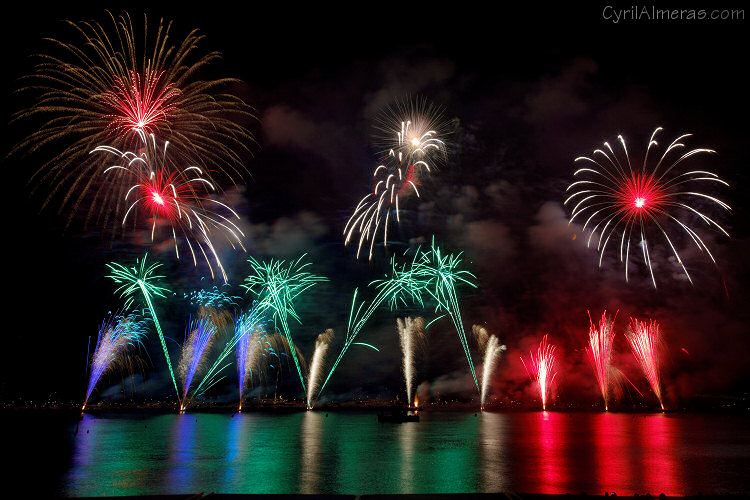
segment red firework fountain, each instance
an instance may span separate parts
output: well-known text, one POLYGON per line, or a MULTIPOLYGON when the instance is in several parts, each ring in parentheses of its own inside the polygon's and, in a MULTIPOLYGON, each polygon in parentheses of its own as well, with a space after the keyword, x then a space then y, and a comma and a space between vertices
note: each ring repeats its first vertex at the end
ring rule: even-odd
POLYGON ((608 319, 605 310, 602 315, 598 327, 593 322, 589 313, 590 324, 589 337, 589 344, 586 349, 597 379, 605 405, 605 411, 608 411, 610 379, 610 374, 612 350, 614 337, 614 318, 608 319))
POLYGON ((660 404, 662 411, 664 408, 662 397, 658 353, 660 338, 659 327, 658 323, 652 320, 646 322, 631 318, 631 324, 629 329, 626 333, 626 337, 640 366, 660 404))
POLYGON ((521 357, 522 362, 532 380, 537 382, 539 389, 542 402, 543 410, 546 411, 547 400, 550 395, 552 386, 556 377, 556 363, 557 357, 556 352, 556 346, 548 343, 548 335, 544 335, 536 354, 529 352, 529 359, 526 361, 521 357))

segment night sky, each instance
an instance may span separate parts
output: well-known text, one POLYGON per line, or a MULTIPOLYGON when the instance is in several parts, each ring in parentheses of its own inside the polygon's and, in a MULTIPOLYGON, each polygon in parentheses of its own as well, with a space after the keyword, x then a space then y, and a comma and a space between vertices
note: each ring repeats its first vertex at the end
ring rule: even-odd
MULTIPOLYGON (((747 173, 748 101, 742 47, 747 45, 747 21, 693 22, 606 21, 602 15, 605 4, 499 7, 492 14, 477 3, 431 9, 422 4, 375 4, 341 7, 273 5, 239 7, 209 2, 189 11, 179 4, 145 7, 151 19, 171 18, 176 39, 197 27, 206 35, 201 51, 219 50, 224 58, 204 71, 205 78, 236 77, 245 82, 230 89, 255 108, 257 119, 246 122, 258 141, 244 161, 249 172, 242 186, 225 186, 225 198, 242 214, 248 254, 221 249, 234 293, 241 296, 248 256, 290 258, 307 252, 315 272, 331 280, 314 288, 298 307, 304 324, 292 330, 301 352, 309 359, 316 335, 329 327, 336 331, 332 352, 341 348, 352 290, 384 275, 390 255, 434 236, 444 249, 463 253, 465 266, 479 277, 479 289, 460 289, 465 325, 483 324, 509 347, 494 376, 493 395, 505 401, 531 398, 531 387, 518 355, 533 348, 545 332, 561 348, 560 401, 585 406, 599 402, 594 375, 584 355, 589 317, 618 310, 615 364, 643 391, 648 390, 622 335, 630 317, 658 319, 665 334, 664 382, 667 405, 686 404, 704 397, 739 397, 746 391, 749 336, 747 173), (689 146, 714 148, 718 153, 695 162, 719 174, 732 188, 716 191, 732 208, 731 213, 712 212, 732 236, 730 240, 700 226, 718 267, 686 245, 683 255, 695 285, 684 281, 661 241, 653 252, 659 288, 655 291, 639 258, 626 284, 622 265, 610 254, 602 266, 562 204, 575 167, 572 160, 623 134, 634 158, 641 158, 652 130, 662 125, 661 144, 690 132, 689 146), (354 259, 355 248, 343 246, 342 230, 351 211, 370 188, 375 158, 372 136, 376 115, 393 102, 417 95, 443 107, 450 130, 447 161, 424 185, 421 199, 410 199, 388 250, 376 247, 374 262, 354 259)), ((9 198, 4 211, 5 297, 0 401, 81 400, 85 387, 87 342, 107 313, 120 307, 104 263, 133 260, 147 249, 142 234, 117 235, 76 218, 71 222, 53 206, 41 211, 45 186, 34 193, 28 179, 46 156, 4 156, 36 124, 32 121, 9 124, 11 114, 30 104, 28 96, 10 94, 33 68, 31 55, 46 48, 42 37, 74 37, 61 20, 105 20, 104 7, 120 14, 123 4, 23 8, 3 14, 2 166, 9 198)), ((352 347, 327 388, 327 398, 392 397, 403 392, 395 314, 382 309, 358 338, 381 347, 381 353, 352 347)), ((447 318, 430 329, 426 348, 417 361, 420 396, 471 396, 473 383, 454 330, 447 318)), ((175 259, 170 244, 149 249, 161 262, 177 297, 163 306, 166 335, 181 342, 188 311, 178 299, 189 289, 212 286, 206 269, 175 259)), ((137 395, 170 396, 158 344, 150 342, 151 366, 135 385, 137 395)), ((296 374, 286 376, 286 394, 296 396, 296 374)), ((125 6, 138 23, 144 7, 136 2, 125 6)), ((625 386, 622 401, 627 405, 640 400, 625 386)), ((233 383, 211 395, 232 398, 233 383)), ((101 391, 117 395, 119 386, 101 391)))

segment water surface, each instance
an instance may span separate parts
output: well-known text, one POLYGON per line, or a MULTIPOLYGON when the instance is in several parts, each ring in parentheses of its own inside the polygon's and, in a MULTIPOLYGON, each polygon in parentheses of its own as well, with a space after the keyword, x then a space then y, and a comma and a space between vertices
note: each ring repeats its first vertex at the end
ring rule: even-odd
POLYGON ((614 491, 623 496, 638 493, 677 495, 750 492, 750 418, 740 415, 576 413, 488 413, 422 412, 420 423, 380 424, 373 413, 312 411, 295 413, 189 414, 84 416, 72 438, 69 464, 61 479, 62 494, 72 496, 202 493, 344 493, 348 494, 468 492, 595 493, 614 491))

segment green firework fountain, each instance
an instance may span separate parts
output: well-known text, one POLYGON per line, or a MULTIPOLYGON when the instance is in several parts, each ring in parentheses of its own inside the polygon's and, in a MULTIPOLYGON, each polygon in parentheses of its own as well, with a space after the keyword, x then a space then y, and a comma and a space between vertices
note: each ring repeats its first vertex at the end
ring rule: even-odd
POLYGON ((289 325, 289 317, 302 324, 295 308, 295 300, 317 283, 327 281, 325 277, 315 275, 306 270, 310 263, 303 263, 304 255, 300 257, 294 261, 277 260, 273 259, 268 262, 260 262, 251 257, 248 261, 251 267, 250 273, 245 279, 242 287, 256 296, 258 313, 273 318, 274 323, 279 325, 288 342, 290 352, 295 363, 303 391, 307 392, 304 378, 289 325))
POLYGON ((126 309, 134 302, 134 295, 140 292, 153 318, 177 396, 178 402, 180 401, 180 394, 162 330, 150 297, 155 296, 164 298, 170 290, 157 284, 164 276, 153 274, 161 263, 154 263, 147 266, 147 254, 141 259, 137 259, 134 267, 129 268, 121 264, 113 262, 106 265, 110 268, 111 274, 107 276, 114 280, 115 284, 119 285, 116 291, 122 298, 126 299, 126 309))

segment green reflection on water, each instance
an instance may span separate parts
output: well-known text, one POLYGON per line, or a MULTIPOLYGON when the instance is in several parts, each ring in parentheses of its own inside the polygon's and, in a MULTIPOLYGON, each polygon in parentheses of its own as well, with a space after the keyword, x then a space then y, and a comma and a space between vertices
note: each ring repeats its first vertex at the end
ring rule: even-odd
POLYGON ((104 495, 181 494, 195 492, 238 493, 367 493, 473 491, 478 480, 477 417, 459 414, 436 420, 424 414, 420 423, 379 424, 373 414, 301 412, 289 414, 195 414, 100 418, 86 414, 76 437, 73 465, 66 479, 65 493, 69 495, 98 496, 104 495))

